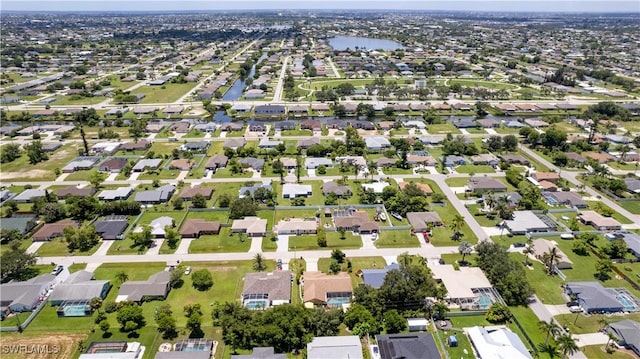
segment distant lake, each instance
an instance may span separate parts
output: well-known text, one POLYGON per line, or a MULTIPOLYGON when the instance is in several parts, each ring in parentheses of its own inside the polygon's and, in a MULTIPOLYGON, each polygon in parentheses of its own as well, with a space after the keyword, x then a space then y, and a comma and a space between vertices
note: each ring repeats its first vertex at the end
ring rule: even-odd
POLYGON ((403 49, 404 48, 400 43, 390 40, 361 37, 347 36, 339 36, 327 39, 330 46, 335 50, 345 50, 348 48, 354 51, 357 46, 360 49, 374 50, 378 49, 387 50, 403 49))

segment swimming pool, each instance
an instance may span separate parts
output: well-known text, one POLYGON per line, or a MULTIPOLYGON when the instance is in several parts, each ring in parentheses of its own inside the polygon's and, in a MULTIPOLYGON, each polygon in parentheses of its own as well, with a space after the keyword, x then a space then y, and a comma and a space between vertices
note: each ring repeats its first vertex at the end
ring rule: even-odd
POLYGON ((251 309, 263 309, 267 307, 268 305, 266 301, 258 300, 251 300, 253 301, 248 301, 245 303, 245 307, 251 309))
POLYGON ((619 294, 616 298, 623 306, 626 311, 635 311, 637 308, 634 302, 627 297, 627 296, 623 294, 619 294))
POLYGON ((478 304, 481 309, 486 309, 490 307, 493 302, 491 298, 490 297, 486 295, 481 295, 478 300, 478 304))
POLYGON ((333 298, 328 299, 327 304, 329 306, 340 306, 347 303, 350 303, 350 298, 346 298, 337 297, 333 298))
POLYGON ((63 308, 63 312, 65 317, 75 317, 88 316, 89 308, 89 306, 85 304, 81 304, 79 305, 70 305, 66 306, 63 308))

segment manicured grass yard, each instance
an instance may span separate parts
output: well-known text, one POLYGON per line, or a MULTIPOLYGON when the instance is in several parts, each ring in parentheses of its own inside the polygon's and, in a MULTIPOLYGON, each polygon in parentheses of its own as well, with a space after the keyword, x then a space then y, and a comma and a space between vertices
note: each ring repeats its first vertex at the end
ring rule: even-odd
POLYGON ((416 236, 411 236, 408 230, 395 230, 391 231, 381 231, 378 239, 374 243, 377 248, 394 248, 415 247, 419 247, 420 244, 416 236))
POLYGON ((135 90, 136 93, 142 93, 146 95, 141 101, 141 103, 169 103, 175 101, 191 89, 194 85, 193 83, 177 84, 168 83, 161 86, 143 86, 135 90))
POLYGON ((74 255, 92 255, 100 246, 101 242, 91 248, 90 250, 83 252, 76 251, 72 253, 69 252, 66 241, 62 237, 58 237, 44 244, 38 249, 37 254, 42 257, 61 256, 74 255))
POLYGON ((337 232, 332 232, 326 231, 327 247, 320 248, 317 243, 317 236, 314 235, 289 236, 289 250, 292 251, 316 250, 323 249, 353 249, 362 247, 362 242, 360 236, 357 236, 350 232, 345 232, 345 239, 340 239, 340 234, 337 232))
MULTIPOLYGON (((533 288, 535 293, 544 304, 564 304, 566 301, 562 294, 562 290, 561 286, 563 283, 562 279, 556 275, 548 276, 546 272, 546 267, 541 262, 534 260, 529 260, 533 267, 525 267, 525 272, 529 282, 533 288)), ((524 256, 519 254, 514 254, 511 256, 515 257, 522 262, 524 261, 524 256)))
MULTIPOLYGON (((354 287, 363 282, 362 278, 357 276, 356 273, 361 269, 377 269, 384 268, 387 264, 383 257, 359 257, 351 258, 347 257, 341 265, 341 271, 348 272, 348 261, 350 261, 352 265, 352 270, 349 274, 352 280, 352 283, 354 287)), ((329 273, 329 267, 332 261, 332 258, 320 258, 317 263, 319 272, 329 273)))
POLYGON ((456 172, 461 173, 495 173, 495 169, 493 167, 486 165, 476 165, 469 164, 465 165, 462 165, 455 168, 456 172))
POLYGON ((467 184, 469 180, 468 178, 460 177, 456 177, 454 178, 446 178, 445 183, 451 187, 463 187, 467 184))
POLYGON ((461 133, 453 124, 449 123, 445 123, 441 124, 435 124, 429 125, 427 126, 427 130, 429 134, 447 134, 445 133, 459 134, 461 133))
POLYGON ((605 349, 605 345, 594 345, 590 346, 586 346, 581 348, 582 351, 588 359, 634 359, 635 357, 631 354, 619 351, 615 351, 613 354, 608 354, 605 349))
POLYGON ((263 252, 275 252, 277 249, 277 241, 271 240, 274 238, 278 238, 271 235, 262 238, 262 243, 261 247, 263 252))
POLYGON ((158 142, 154 142, 149 149, 149 152, 154 152, 156 156, 159 155, 171 155, 173 149, 177 148, 181 145, 177 143, 158 142))
MULTIPOLYGON (((437 212, 445 224, 442 226, 433 227, 432 235, 430 238, 430 242, 435 246, 445 246, 458 245, 451 238, 453 232, 449 227, 450 222, 457 213, 456 209, 451 204, 447 204, 444 206, 431 206, 431 210, 437 212)), ((465 222, 460 230, 462 234, 461 241, 467 241, 473 244, 477 242, 477 238, 468 225, 465 222)))
POLYGON ((560 323, 560 325, 568 327, 571 333, 576 334, 593 333, 598 331, 603 326, 598 322, 603 319, 610 323, 617 322, 626 319, 640 321, 640 313, 626 314, 613 314, 609 315, 603 314, 598 314, 586 315, 582 313, 571 314, 566 314, 555 316, 556 320, 560 323))
POLYGON ((617 203, 621 206, 621 207, 634 214, 640 214, 640 201, 633 200, 635 201, 621 201, 617 203))
POLYGON ((199 238, 192 241, 189 249, 189 253, 209 253, 232 252, 246 252, 249 250, 252 240, 245 235, 231 233, 231 227, 225 227, 220 229, 220 234, 216 235, 204 235, 199 238))

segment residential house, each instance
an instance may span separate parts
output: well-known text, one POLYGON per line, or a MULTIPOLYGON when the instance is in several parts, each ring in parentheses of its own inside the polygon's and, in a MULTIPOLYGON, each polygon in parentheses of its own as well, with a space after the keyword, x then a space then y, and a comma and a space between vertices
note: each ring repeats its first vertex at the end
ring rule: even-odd
POLYGON ((511 220, 505 220, 503 223, 503 228, 507 229, 512 235, 523 235, 527 233, 544 232, 554 229, 550 224, 544 221, 531 211, 515 211, 511 220))
POLYGON ((545 254, 550 253, 553 248, 556 248, 557 257, 556 258, 555 264, 558 269, 571 269, 573 264, 566 254, 560 249, 555 241, 539 238, 532 241, 533 254, 538 260, 544 261, 545 254))
POLYGON ((214 123, 208 122, 210 123, 200 123, 195 125, 193 129, 196 130, 206 133, 212 133, 216 131, 217 125, 214 123))
POLYGON ((102 143, 97 143, 92 146, 90 152, 101 155, 111 155, 115 153, 119 148, 121 144, 122 143, 116 142, 100 142, 102 143))
POLYGON ((382 158, 377 158, 373 160, 374 164, 378 167, 385 168, 394 166, 397 162, 397 160, 393 158, 380 157, 382 158))
POLYGON ((560 180, 560 177, 558 173, 554 172, 534 172, 531 176, 532 178, 538 182, 545 181, 556 183, 560 180))
POLYGON ((424 145, 435 146, 439 145, 444 141, 445 137, 445 136, 432 135, 430 136, 424 136, 419 138, 419 141, 424 145))
POLYGON ((307 149, 312 146, 321 144, 320 143, 320 138, 316 137, 310 137, 312 138, 303 139, 298 141, 298 148, 305 149, 307 149))
POLYGON ((287 353, 281 353, 276 355, 274 347, 254 347, 252 353, 252 354, 235 355, 231 355, 231 359, 287 359, 287 353))
POLYGON ((401 334, 376 335, 376 340, 380 359, 396 359, 400 358, 407 359, 440 359, 441 357, 438 347, 431 333, 415 333, 409 334, 403 333, 401 334))
POLYGON ((4 230, 17 230, 21 234, 25 234, 29 232, 37 225, 36 216, 32 214, 15 214, 11 217, 1 218, 0 221, 0 227, 4 230))
POLYGON ((82 197, 88 197, 92 196, 96 193, 96 189, 92 187, 87 187, 79 188, 75 186, 68 186, 60 189, 56 192, 56 196, 61 200, 71 196, 82 197))
POLYGON ((627 136, 614 134, 608 134, 604 136, 606 140, 612 143, 617 144, 628 144, 632 143, 633 139, 627 136))
POLYGON ((393 263, 383 268, 379 269, 361 269, 362 274, 361 276, 365 285, 368 285, 372 287, 377 289, 381 287, 388 272, 392 270, 399 270, 400 268, 397 263, 393 263))
POLYGON ((320 166, 322 165, 328 168, 334 167, 333 166, 333 162, 328 158, 320 157, 322 158, 312 157, 308 157, 306 158, 305 159, 305 168, 308 169, 316 169, 320 166))
POLYGON ((530 127, 535 128, 544 128, 549 126, 549 124, 548 123, 537 118, 528 118, 524 120, 524 123, 530 127))
POLYGON ((625 319, 618 322, 609 323, 606 328, 607 333, 613 334, 617 339, 617 344, 622 347, 634 352, 640 358, 640 323, 630 319, 625 319))
POLYGON ((432 227, 444 225, 442 220, 437 212, 407 212, 406 217, 410 225, 415 232, 422 232, 429 231, 432 227))
POLYGON ((546 200, 548 204, 553 206, 560 205, 565 205, 570 207, 581 208, 587 208, 588 206, 587 202, 582 199, 582 196, 575 192, 561 191, 557 192, 543 192, 543 196, 546 200))
POLYGON ((169 169, 173 170, 186 171, 190 171, 193 166, 193 164, 191 160, 185 159, 176 159, 171 161, 169 165, 169 169))
POLYGON ((0 308, 9 308, 10 311, 15 313, 32 311, 45 299, 48 292, 53 288, 56 283, 56 276, 50 273, 46 273, 25 281, 11 281, 6 283, 0 284, 0 308))
POLYGON ((112 218, 94 222, 96 234, 97 232, 103 240, 112 240, 123 239, 123 235, 125 231, 128 226, 128 222, 125 216, 125 219, 120 219, 112 218))
POLYGON ((366 144, 366 148, 371 151, 380 151, 387 148, 391 147, 391 145, 389 141, 386 137, 380 136, 367 136, 363 138, 366 144))
MULTIPOLYGON (((625 311, 625 304, 620 301, 618 291, 614 288, 605 288, 598 282, 571 282, 566 284, 565 291, 568 296, 575 297, 580 307, 587 313, 616 313, 625 311)), ((631 298, 625 298, 628 302, 631 298)))
POLYGON ((440 160, 444 165, 444 166, 448 168, 452 168, 460 165, 464 165, 468 163, 466 159, 462 156, 454 155, 446 155, 448 156, 441 157, 440 160))
POLYGON ((516 164, 520 165, 529 166, 530 165, 530 161, 528 159, 521 155, 512 155, 506 154, 508 155, 500 155, 499 158, 506 162, 510 164, 516 164))
POLYGON ((443 284, 447 291, 445 299, 448 303, 457 305, 464 310, 485 310, 489 308, 494 299, 489 295, 483 294, 492 292, 492 287, 489 281, 481 269, 477 267, 463 266, 456 268, 450 264, 444 264, 430 263, 429 267, 436 281, 443 284))
POLYGON ((625 178, 624 181, 626 185, 626 191, 632 194, 636 194, 640 193, 640 179, 636 178, 625 178))
POLYGON ((209 187, 199 186, 201 185, 195 185, 195 186, 184 188, 182 192, 180 193, 179 197, 187 201, 191 201, 195 195, 199 194, 209 201, 213 193, 213 189, 209 187))
POLYGON ((587 225, 593 226, 597 230, 602 231, 621 230, 621 225, 618 221, 613 218, 609 217, 605 217, 594 211, 581 211, 578 217, 581 222, 587 225))
POLYGON ((507 128, 517 129, 525 127, 528 127, 525 124, 517 120, 508 120, 510 121, 503 120, 503 125, 507 128))
POLYGON ((304 219, 298 218, 291 218, 287 219, 283 219, 278 222, 275 229, 278 235, 296 235, 311 234, 315 234, 317 231, 318 224, 315 219, 311 220, 304 219))
POLYGON ((475 120, 475 117, 471 116, 466 116, 462 117, 450 117, 449 120, 456 128, 474 128, 478 127, 478 125, 475 120))
POLYGON ((132 187, 120 187, 113 190, 104 190, 98 194, 98 199, 101 201, 109 201, 124 200, 128 199, 134 190, 132 187))
POLYGON ((249 124, 249 131, 252 132, 266 132, 268 131, 268 127, 266 124, 257 122, 256 122, 249 124))
POLYGON ((116 173, 121 171, 128 163, 127 159, 123 158, 111 158, 102 162, 98 167, 99 171, 116 173))
POLYGON ((208 170, 215 172, 217 169, 226 167, 226 166, 228 162, 228 157, 222 154, 215 154, 209 159, 205 165, 205 169, 208 170))
POLYGON ((322 129, 322 125, 320 121, 316 120, 303 120, 305 121, 301 121, 300 126, 301 129, 308 129, 314 131, 321 131, 322 129))
POLYGON ((71 173, 76 171, 85 170, 89 170, 97 163, 97 158, 91 157, 83 157, 71 161, 60 170, 64 173, 71 173))
POLYGON ((115 302, 129 301, 134 302, 141 303, 145 301, 156 300, 165 300, 171 288, 171 272, 163 270, 150 276, 147 281, 127 281, 121 284, 115 302))
POLYGON ((244 284, 241 297, 242 305, 251 309, 266 309, 274 306, 291 303, 291 293, 293 273, 289 271, 281 271, 283 270, 266 273, 247 273, 244 278, 244 284))
POLYGON ((255 190, 259 188, 264 188, 270 191, 274 190, 273 189, 269 181, 266 181, 262 183, 257 183, 246 186, 241 187, 239 191, 239 198, 243 198, 247 196, 254 197, 255 190))
POLYGON ((307 344, 307 359, 325 359, 329 358, 334 359, 363 359, 362 346, 359 336, 328 336, 326 337, 314 337, 312 341, 307 344))
POLYGON ((289 171, 294 169, 297 168, 297 161, 295 158, 287 157, 281 157, 279 159, 283 166, 285 170, 289 171))
POLYGON ((485 154, 481 154, 477 155, 471 157, 471 163, 475 165, 488 165, 493 167, 497 166, 499 162, 498 158, 494 155, 489 153, 485 154))
POLYGON ((275 129, 280 131, 291 130, 295 130, 297 126, 297 122, 293 121, 281 121, 276 123, 275 122, 274 128, 275 126, 275 129))
POLYGON ((533 357, 519 337, 508 328, 488 328, 477 326, 465 329, 472 345, 480 358, 498 358, 521 359, 532 359, 533 357))
POLYGON ((348 209, 346 210, 334 210, 333 218, 334 220, 334 225, 337 230, 343 229, 346 231, 352 231, 361 234, 366 234, 377 233, 379 230, 379 224, 369 219, 367 212, 363 211, 358 211, 354 209, 348 209))
POLYGON ((283 141, 276 140, 272 140, 268 138, 262 138, 257 146, 262 149, 273 149, 277 147, 278 145, 283 144, 283 141))
POLYGON ((496 119, 492 118, 484 118, 482 119, 477 119, 476 122, 479 126, 486 129, 487 128, 499 128, 500 126, 500 121, 496 119))
POLYGON ((144 140, 140 140, 136 142, 131 142, 125 143, 120 146, 120 150, 126 151, 128 152, 139 151, 143 151, 151 147, 151 142, 144 140))
POLYGON ((293 199, 297 197, 308 197, 312 195, 313 190, 311 185, 294 184, 290 183, 285 183, 282 187, 282 192, 283 198, 288 198, 293 199))
POLYGON ((222 124, 220 128, 221 128, 222 131, 230 132, 231 131, 240 131, 244 129, 244 124, 240 122, 230 122, 228 123, 222 124))
POLYGON ((88 304, 91 299, 97 297, 105 299, 111 287, 109 280, 95 280, 92 272, 81 270, 71 274, 61 283, 56 286, 48 299, 52 305, 59 305, 65 302, 77 301, 84 302, 88 304))
POLYGON ((176 344, 173 346, 174 350, 165 352, 160 351, 155 353, 154 359, 208 359, 213 358, 214 340, 206 338, 195 338, 191 339, 184 339, 178 340, 176 344))
POLYGON ((233 221, 231 229, 233 233, 246 233, 248 237, 264 237, 267 232, 267 220, 257 217, 246 217, 243 219, 237 219, 233 221))
POLYGON ((198 238, 202 235, 215 235, 219 234, 220 229, 221 225, 219 221, 210 221, 202 219, 190 219, 185 221, 180 231, 181 238, 198 238))
POLYGON ((253 157, 246 157, 241 159, 240 158, 239 163, 245 168, 251 168, 255 171, 261 172, 264 166, 264 160, 253 157))
POLYGON ((335 275, 330 275, 320 272, 307 271, 303 273, 302 287, 303 285, 303 301, 306 306, 341 307, 342 305, 350 302, 353 294, 352 283, 349 274, 345 272, 340 272, 335 275))
POLYGON ((586 163, 586 158, 574 152, 567 152, 566 155, 570 163, 571 161, 575 167, 575 165, 580 165, 586 163))
POLYGON ((487 192, 506 192, 507 186, 501 181, 497 179, 491 177, 485 176, 474 176, 469 179, 466 186, 468 191, 479 194, 487 192))
MULTIPOLYGON (((188 133, 191 126, 190 122, 185 122, 181 121, 179 122, 175 122, 170 125, 169 130, 170 131, 172 131, 176 133, 188 133)), ((168 109, 165 109, 165 113, 166 111, 168 109)))
POLYGON ((166 203, 171 197, 175 191, 175 186, 171 185, 164 185, 153 190, 141 191, 136 194, 134 201, 139 203, 148 205, 153 204, 166 203))
POLYGON ((73 221, 65 220, 67 221, 61 221, 54 223, 47 223, 42 226, 37 232, 32 235, 33 241, 50 241, 55 238, 59 237, 63 235, 63 230, 68 227, 77 228, 79 227, 77 222, 73 221))
POLYGON ((601 164, 605 164, 607 163, 615 160, 615 157, 605 152, 601 152, 599 153, 590 153, 586 154, 586 157, 589 158, 596 160, 597 162, 601 164))
POLYGON ((407 154, 407 162, 412 165, 435 166, 437 161, 426 151, 414 151, 407 154))
POLYGON ((640 237, 637 233, 625 231, 620 231, 606 234, 604 237, 610 240, 620 239, 624 241, 627 246, 628 251, 636 257, 640 259, 640 237))
POLYGON ((136 163, 132 169, 133 172, 143 172, 147 170, 155 170, 159 168, 163 161, 162 159, 142 159, 136 163))
MULTIPOLYGON (((153 219, 149 224, 149 227, 151 227, 151 233, 154 238, 164 238, 166 233, 165 228, 168 227, 174 227, 175 221, 173 218, 167 216, 164 216, 153 219)), ((143 227, 139 226, 133 230, 134 232, 139 233, 143 231, 143 227)))
POLYGON ((180 146, 181 151, 199 152, 203 152, 207 150, 209 146, 210 143, 206 141, 200 141, 196 142, 188 142, 180 146))
POLYGON ((258 105, 254 107, 254 113, 256 116, 263 115, 284 115, 286 112, 286 107, 283 105, 279 105, 267 104, 265 105, 258 105))
POLYGON ((340 185, 334 182, 326 182, 322 184, 322 189, 324 196, 328 196, 329 194, 333 193, 339 197, 347 197, 351 195, 352 193, 351 187, 349 186, 340 185))

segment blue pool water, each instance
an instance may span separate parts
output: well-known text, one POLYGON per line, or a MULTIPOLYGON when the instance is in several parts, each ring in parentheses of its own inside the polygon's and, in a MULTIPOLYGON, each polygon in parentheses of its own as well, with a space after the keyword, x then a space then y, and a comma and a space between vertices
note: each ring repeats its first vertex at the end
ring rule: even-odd
POLYGON ((480 308, 485 309, 490 307, 492 303, 492 301, 490 297, 485 295, 481 296, 480 295, 478 302, 480 308))
POLYGON ((636 309, 637 309, 635 304, 624 295, 618 295, 616 298, 623 306, 627 311, 632 311, 636 309))
POLYGON ((255 300, 257 301, 250 301, 245 304, 245 307, 251 309, 261 309, 266 308, 267 304, 265 301, 255 300))
POLYGON ((87 311, 88 306, 84 304, 80 305, 75 305, 65 306, 63 310, 64 314, 64 316, 69 317, 74 317, 87 316, 86 310, 87 311))
POLYGON ((332 298, 328 300, 327 303, 330 306, 340 306, 343 304, 345 304, 350 302, 350 299, 348 298, 332 298))

